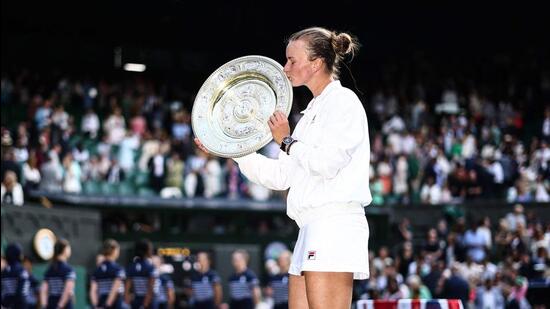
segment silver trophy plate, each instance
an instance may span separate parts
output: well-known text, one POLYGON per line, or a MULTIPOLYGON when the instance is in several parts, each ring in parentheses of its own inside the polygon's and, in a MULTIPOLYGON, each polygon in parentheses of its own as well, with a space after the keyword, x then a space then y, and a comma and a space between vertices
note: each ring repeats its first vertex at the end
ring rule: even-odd
POLYGON ((208 77, 196 95, 192 111, 192 126, 194 133, 209 152, 218 156, 229 158, 240 157, 255 152, 269 143, 273 139, 267 121, 276 109, 288 115, 291 109, 293 95, 291 83, 286 76, 281 65, 272 59, 262 56, 251 55, 238 58, 223 65, 208 77))

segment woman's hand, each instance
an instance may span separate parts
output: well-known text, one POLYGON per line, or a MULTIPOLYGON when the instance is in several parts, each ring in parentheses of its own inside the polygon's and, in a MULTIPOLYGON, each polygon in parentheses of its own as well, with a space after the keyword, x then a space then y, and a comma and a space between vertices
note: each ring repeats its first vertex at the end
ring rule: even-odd
POLYGON ((268 125, 270 129, 275 142, 280 145, 282 142, 283 138, 290 135, 290 127, 286 115, 280 111, 275 111, 273 115, 268 119, 268 125))
POLYGON ((198 148, 202 150, 203 152, 208 153, 209 153, 209 152, 198 138, 194 138, 194 141, 198 148))

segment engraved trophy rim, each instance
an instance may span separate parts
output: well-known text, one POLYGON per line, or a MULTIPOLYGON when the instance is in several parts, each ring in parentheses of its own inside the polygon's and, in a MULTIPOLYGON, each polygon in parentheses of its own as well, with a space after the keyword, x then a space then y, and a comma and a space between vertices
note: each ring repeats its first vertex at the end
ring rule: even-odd
MULTIPOLYGON (((194 135, 199 138, 207 150, 214 155, 226 158, 235 158, 244 156, 257 151, 265 146, 273 139, 266 120, 262 127, 253 127, 257 132, 248 137, 240 139, 217 128, 222 124, 216 123, 215 108, 221 109, 228 104, 235 114, 235 106, 229 104, 236 101, 227 98, 228 103, 220 103, 226 94, 231 97, 231 91, 236 88, 255 84, 257 91, 269 92, 275 101, 275 107, 270 114, 277 110, 283 111, 287 117, 292 107, 293 94, 292 86, 285 73, 282 66, 276 61, 268 57, 259 55, 250 55, 237 58, 227 62, 214 71, 204 82, 195 97, 191 114, 191 123, 194 135), (222 107, 215 107, 219 102, 222 107)), ((235 117, 243 116, 238 122, 246 123, 247 115, 234 115, 235 117)), ((250 123, 249 127, 254 125, 250 123)), ((227 129, 231 131, 232 127, 227 129)))

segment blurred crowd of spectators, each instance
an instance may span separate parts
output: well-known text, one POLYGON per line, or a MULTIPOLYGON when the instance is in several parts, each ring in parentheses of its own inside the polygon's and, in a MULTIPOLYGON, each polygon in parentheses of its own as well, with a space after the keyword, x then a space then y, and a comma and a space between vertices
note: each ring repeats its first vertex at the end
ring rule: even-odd
POLYGON ((487 217, 466 227, 463 216, 452 222, 442 219, 434 227, 429 229, 422 242, 415 241, 415 232, 406 218, 396 231, 401 241, 394 247, 383 246, 376 253, 371 251, 371 278, 364 282, 358 282, 354 292, 361 298, 392 300, 404 298, 423 299, 442 298, 461 299, 464 305, 471 304, 473 308, 542 308, 550 302, 550 296, 547 292, 550 285, 550 224, 539 219, 532 213, 526 216, 523 205, 516 204, 513 210, 497 222, 492 222, 487 217))
MULTIPOLYGON (((152 84, 147 82, 123 83, 109 83, 102 80, 93 85, 63 78, 56 81, 56 87, 46 94, 28 84, 30 77, 23 73, 15 79, 2 78, 2 109, 5 114, 23 112, 23 119, 12 128, 2 126, 2 174, 8 193, 12 192, 9 181, 21 184, 25 190, 42 190, 50 192, 101 194, 136 194, 144 196, 183 197, 214 197, 267 199, 272 195, 266 189, 247 182, 240 173, 233 161, 213 157, 195 148, 192 142, 189 107, 178 101, 165 102, 162 96, 154 92, 152 84)), ((36 86, 42 89, 41 79, 36 86)))
MULTIPOLYGON (((1 131, 3 196, 8 191, 10 201, 18 203, 13 187, 20 183, 24 191, 37 189, 52 192, 178 197, 205 197, 250 198, 256 200, 280 199, 285 193, 276 193, 247 181, 234 161, 210 156, 194 147, 190 116, 194 91, 170 83, 129 75, 107 78, 95 78, 56 73, 40 73, 21 70, 13 74, 3 71, 1 85, 2 127, 1 131)), ((482 66, 489 77, 482 81, 468 68, 455 67, 452 77, 438 76, 437 64, 413 59, 412 64, 418 66, 416 74, 410 64, 401 64, 401 69, 389 66, 385 69, 381 84, 368 86, 368 93, 363 98, 371 129, 371 188, 375 204, 415 203, 442 204, 477 199, 505 199, 509 202, 550 202, 550 76, 534 57, 503 60, 496 57, 482 66), (516 63, 518 68, 499 71, 507 63, 516 63)), ((310 97, 298 92, 289 118, 292 126, 297 122, 310 97)), ((260 151, 272 158, 279 152, 277 144, 271 143, 260 151)))

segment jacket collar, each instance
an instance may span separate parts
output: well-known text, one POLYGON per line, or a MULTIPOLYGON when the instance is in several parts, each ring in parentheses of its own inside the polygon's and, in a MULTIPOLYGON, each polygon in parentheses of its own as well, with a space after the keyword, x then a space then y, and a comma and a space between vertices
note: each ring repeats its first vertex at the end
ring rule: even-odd
POLYGON ((304 114, 313 108, 314 102, 322 100, 325 97, 334 89, 335 89, 342 86, 339 80, 334 80, 327 85, 319 95, 311 100, 306 108, 299 113, 304 114))

